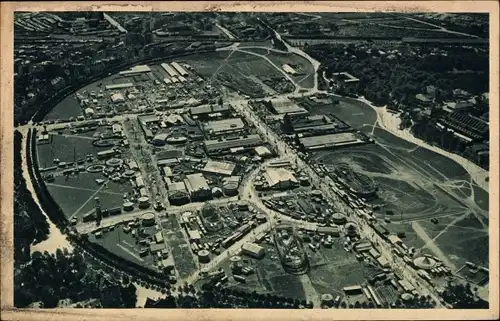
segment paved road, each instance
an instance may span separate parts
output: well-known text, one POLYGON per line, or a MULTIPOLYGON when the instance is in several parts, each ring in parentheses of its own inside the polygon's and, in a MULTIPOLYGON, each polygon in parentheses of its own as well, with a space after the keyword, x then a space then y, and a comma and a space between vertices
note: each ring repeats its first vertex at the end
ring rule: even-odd
MULTIPOLYGON (((95 222, 81 223, 77 224, 75 227, 78 232, 82 234, 89 233, 98 229, 102 227, 108 227, 117 224, 121 222, 129 221, 141 216, 141 215, 149 212, 153 212, 157 214, 158 223, 165 216, 179 214, 185 212, 191 212, 199 209, 206 203, 199 202, 195 203, 189 203, 182 206, 174 207, 175 206, 169 207, 166 211, 160 212, 155 212, 152 208, 144 209, 109 217, 103 218, 100 225, 98 227, 95 222)), ((228 198, 210 201, 213 205, 218 206, 222 206, 238 200, 238 197, 232 197, 228 198)))

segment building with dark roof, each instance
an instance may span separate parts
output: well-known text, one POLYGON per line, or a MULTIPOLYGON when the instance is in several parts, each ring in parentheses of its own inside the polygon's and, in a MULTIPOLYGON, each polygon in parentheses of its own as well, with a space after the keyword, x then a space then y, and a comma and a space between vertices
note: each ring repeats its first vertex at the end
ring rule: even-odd
POLYGON ((202 118, 208 118, 213 114, 219 114, 222 116, 229 114, 231 110, 230 106, 228 104, 224 104, 222 105, 204 105, 193 107, 190 108, 189 113, 191 117, 202 118))
POLYGON ((489 134, 489 128, 488 123, 481 119, 467 114, 462 112, 456 112, 449 114, 446 118, 441 119, 441 123, 445 126, 454 130, 455 130, 461 134, 471 138, 472 139, 478 141, 488 138, 489 134))
POLYGON ((307 150, 313 150, 329 148, 354 145, 357 144, 363 144, 366 142, 354 132, 340 132, 342 133, 329 134, 317 136, 312 136, 300 138, 299 141, 303 148, 307 150))
POLYGON ((167 181, 168 197, 170 203, 174 205, 181 205, 185 204, 189 202, 189 194, 184 183, 185 182, 171 182, 169 178, 167 181))
MULTIPOLYGON (((291 129, 295 133, 311 132, 318 133, 323 133, 334 132, 347 126, 339 122, 336 122, 329 117, 325 115, 312 115, 305 117, 288 117, 291 129)), ((284 123, 285 125, 285 120, 288 116, 284 117, 284 123)))
POLYGON ((156 154, 156 159, 159 161, 165 159, 170 159, 183 157, 183 153, 181 150, 173 149, 171 150, 165 150, 161 151, 156 154))

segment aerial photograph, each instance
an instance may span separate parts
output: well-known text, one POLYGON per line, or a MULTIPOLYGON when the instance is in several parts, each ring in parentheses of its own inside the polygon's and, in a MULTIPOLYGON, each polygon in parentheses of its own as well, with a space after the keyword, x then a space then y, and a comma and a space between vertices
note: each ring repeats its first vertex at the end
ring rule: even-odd
POLYGON ((76 11, 16 12, 14 16, 14 306, 18 308, 127 308, 392 309, 489 309, 489 268, 489 115, 490 19, 488 13, 286 12, 120 12, 76 11))

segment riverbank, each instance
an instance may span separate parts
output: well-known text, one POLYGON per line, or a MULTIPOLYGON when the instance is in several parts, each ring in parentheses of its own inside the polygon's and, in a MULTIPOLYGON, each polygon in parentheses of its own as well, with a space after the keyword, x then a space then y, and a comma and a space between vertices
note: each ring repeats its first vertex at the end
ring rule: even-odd
MULTIPOLYGON (((31 246, 31 252, 38 251, 42 252, 46 251, 50 253, 55 253, 58 248, 61 249, 66 248, 70 251, 74 250, 72 246, 67 239, 50 219, 46 212, 43 209, 38 199, 38 195, 35 193, 33 183, 28 170, 26 158, 27 152, 27 145, 25 141, 22 145, 21 153, 22 159, 22 174, 26 182, 26 187, 29 192, 42 213, 45 217, 49 225, 49 234, 47 239, 37 244, 31 246)), ((20 132, 23 136, 25 140, 27 136, 27 130, 20 130, 20 132)))
POLYGON ((412 135, 412 134, 408 129, 404 130, 398 129, 401 121, 398 114, 395 114, 388 112, 386 107, 377 107, 363 97, 357 99, 370 106, 376 111, 377 115, 378 125, 385 130, 398 137, 421 147, 432 151, 448 158, 456 162, 466 170, 476 185, 485 191, 489 193, 489 184, 486 180, 489 176, 489 171, 485 170, 474 163, 459 155, 447 151, 435 146, 431 145, 424 141, 412 135))

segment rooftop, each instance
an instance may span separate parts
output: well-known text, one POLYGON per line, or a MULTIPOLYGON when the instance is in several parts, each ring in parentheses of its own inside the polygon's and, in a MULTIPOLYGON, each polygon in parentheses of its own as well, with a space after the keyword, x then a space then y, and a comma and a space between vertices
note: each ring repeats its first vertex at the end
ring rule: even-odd
POLYGON ((152 70, 146 65, 137 65, 125 71, 119 72, 120 75, 127 75, 140 73, 149 72, 152 70))
POLYGON ((268 167, 266 170, 265 177, 268 183, 271 187, 276 185, 282 182, 291 182, 295 183, 299 182, 297 180, 292 173, 284 168, 280 167, 278 168, 272 167, 268 167))
POLYGON ((231 163, 225 162, 215 161, 209 160, 203 169, 204 172, 209 172, 211 173, 224 175, 228 176, 232 175, 236 167, 236 165, 231 163))
POLYGON ((348 143, 360 141, 356 135, 352 132, 342 132, 344 133, 326 134, 328 135, 315 136, 300 138, 300 141, 303 146, 307 148, 320 147, 327 147, 340 146, 348 143))
POLYGON ((264 250, 265 249, 261 246, 255 243, 250 242, 246 242, 241 246, 242 250, 250 252, 256 254, 262 253, 264 250))
POLYGON ((299 106, 294 102, 287 98, 279 98, 277 99, 272 99, 271 102, 273 108, 276 113, 281 115, 282 114, 302 114, 309 113, 305 109, 299 106))
POLYGON ((121 89, 129 88, 134 86, 134 84, 129 82, 127 83, 122 83, 106 85, 105 88, 106 90, 121 89))
POLYGON ((225 138, 227 139, 211 140, 205 140, 204 144, 206 149, 209 151, 224 150, 240 147, 247 147, 259 145, 262 141, 259 135, 254 134, 244 137, 238 137, 233 139, 225 138))
POLYGON ((184 182, 189 192, 195 192, 205 190, 210 190, 207 181, 203 175, 204 174, 198 173, 194 173, 196 174, 191 174, 186 176, 184 182))
POLYGON ((222 112, 226 112, 230 110, 230 109, 229 105, 225 104, 221 105, 204 105, 193 107, 190 108, 190 111, 191 115, 200 115, 213 113, 222 112))
POLYGON ((228 131, 239 130, 243 129, 245 126, 241 118, 230 118, 232 119, 227 119, 207 122, 204 126, 205 131, 217 133, 228 131))
POLYGON ((167 187, 169 192, 173 193, 174 192, 187 192, 184 182, 171 182, 167 187))

